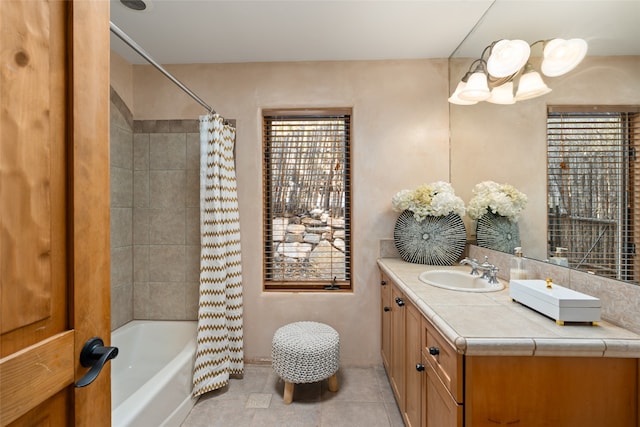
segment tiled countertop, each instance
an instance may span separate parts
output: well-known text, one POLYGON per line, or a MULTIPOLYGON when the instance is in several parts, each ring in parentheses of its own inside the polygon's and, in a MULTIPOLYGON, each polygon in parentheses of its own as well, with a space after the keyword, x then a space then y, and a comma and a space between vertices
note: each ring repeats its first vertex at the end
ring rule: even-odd
POLYGON ((382 258, 378 260, 379 267, 400 287, 403 292, 436 327, 445 338, 456 347, 458 352, 468 355, 565 356, 604 357, 625 357, 640 358, 640 335, 602 320, 596 326, 569 323, 561 326, 551 319, 511 300, 509 296, 508 283, 504 280, 505 289, 497 292, 474 293, 442 289, 422 283, 417 277, 421 272, 431 269, 457 269, 469 272, 469 266, 442 267, 408 263, 398 258, 382 258))

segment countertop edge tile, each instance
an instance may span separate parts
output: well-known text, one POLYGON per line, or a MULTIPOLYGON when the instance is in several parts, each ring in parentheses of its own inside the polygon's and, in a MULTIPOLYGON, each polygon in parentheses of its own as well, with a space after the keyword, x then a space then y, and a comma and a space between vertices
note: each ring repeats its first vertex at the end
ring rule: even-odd
POLYGON ((458 352, 463 353, 465 352, 467 346, 466 339, 456 332, 443 318, 436 314, 432 319, 433 324, 443 337, 453 345, 455 346, 458 352))
POLYGON ((557 339, 533 338, 536 346, 534 355, 539 356, 590 357, 603 357, 606 347, 603 339, 557 339))
POLYGON ((491 338, 471 338, 465 340, 467 345, 465 355, 470 356, 498 356, 507 354, 511 356, 533 356, 536 347, 534 340, 529 338, 515 339, 506 339, 498 340, 491 338))
POLYGON ((636 358, 640 358, 640 341, 632 340, 605 339, 604 343, 606 347, 605 352, 606 357, 636 358))

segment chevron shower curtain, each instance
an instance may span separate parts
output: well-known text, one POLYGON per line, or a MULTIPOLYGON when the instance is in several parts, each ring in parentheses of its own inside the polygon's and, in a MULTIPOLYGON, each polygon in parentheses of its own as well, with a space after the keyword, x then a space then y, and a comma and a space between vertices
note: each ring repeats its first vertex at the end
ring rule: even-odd
POLYGON ((200 203, 201 257, 197 347, 193 378, 193 395, 197 396, 222 387, 228 383, 230 374, 242 374, 244 366, 243 357, 243 306, 239 217, 234 160, 235 128, 225 124, 221 116, 208 114, 200 117, 201 162, 200 173, 200 203))

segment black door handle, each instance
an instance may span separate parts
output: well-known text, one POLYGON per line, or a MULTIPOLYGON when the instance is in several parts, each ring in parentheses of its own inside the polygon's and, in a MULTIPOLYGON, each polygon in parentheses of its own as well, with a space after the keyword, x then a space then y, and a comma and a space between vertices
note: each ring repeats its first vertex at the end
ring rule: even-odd
POLYGON ((97 337, 93 337, 86 342, 80 354, 80 362, 82 366, 91 368, 75 385, 77 388, 86 386, 93 382, 101 371, 106 362, 114 358, 118 355, 118 347, 105 347, 102 339, 97 337))

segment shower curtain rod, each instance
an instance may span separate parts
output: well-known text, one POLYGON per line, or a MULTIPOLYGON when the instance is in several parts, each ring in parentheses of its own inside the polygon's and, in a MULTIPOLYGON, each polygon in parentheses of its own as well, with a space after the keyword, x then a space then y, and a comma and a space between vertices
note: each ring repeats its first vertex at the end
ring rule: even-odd
POLYGON ((110 21, 110 30, 129 46, 174 83, 212 114, 216 114, 215 110, 207 104, 199 97, 165 69, 158 63, 139 45, 118 27, 114 23, 110 21))

